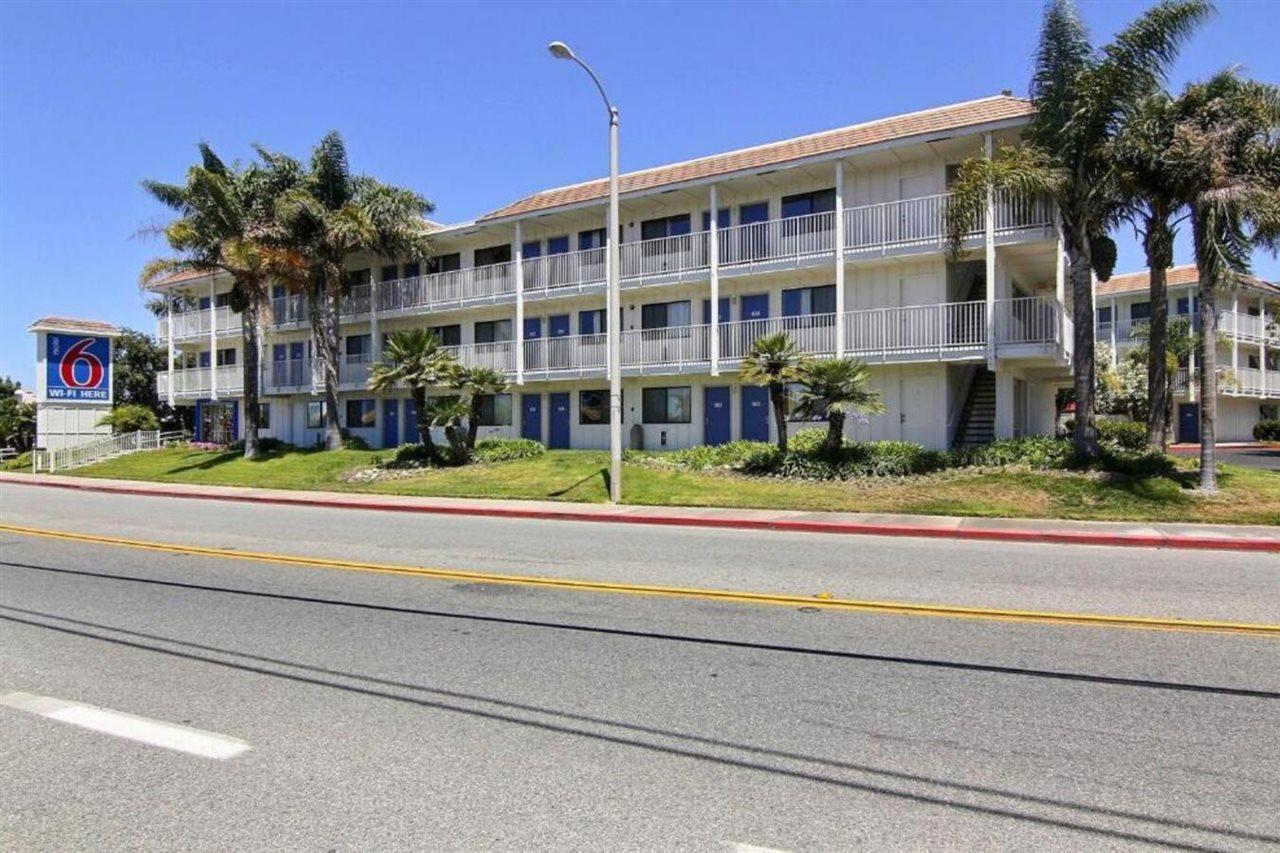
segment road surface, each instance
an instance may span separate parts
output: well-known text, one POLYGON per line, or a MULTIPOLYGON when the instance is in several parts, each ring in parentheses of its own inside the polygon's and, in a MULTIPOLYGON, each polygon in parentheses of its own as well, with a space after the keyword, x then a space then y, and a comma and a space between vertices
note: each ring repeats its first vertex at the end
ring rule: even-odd
POLYGON ((1256 634, 1122 628, 862 612, 462 581, 274 562, 229 551, 648 584, 986 607, 1280 624, 1280 562, 1270 555, 979 543, 443 517, 84 494, 0 485, 0 523, 220 550, 217 556, 0 532, 0 845, 13 849, 751 849, 1122 847, 1151 844, 1192 849, 1264 849, 1280 843, 1280 639, 1256 634))

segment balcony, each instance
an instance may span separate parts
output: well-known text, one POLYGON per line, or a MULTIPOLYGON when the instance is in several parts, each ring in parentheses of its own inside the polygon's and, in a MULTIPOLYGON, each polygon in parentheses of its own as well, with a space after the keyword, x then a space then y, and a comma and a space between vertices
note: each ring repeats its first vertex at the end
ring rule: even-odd
POLYGON ((308 392, 321 386, 322 380, 319 371, 319 363, 310 358, 296 358, 294 359, 283 359, 271 362, 268 369, 264 371, 264 390, 268 393, 308 392))
MULTIPOLYGON (((1220 337, 1250 344, 1265 343, 1269 346, 1280 346, 1280 332, 1262 317, 1223 310, 1219 315, 1218 328, 1220 337)), ((1094 333, 1099 342, 1110 343, 1114 332, 1114 346, 1119 349, 1145 342, 1150 321, 1146 319, 1123 319, 1112 322, 1099 322, 1094 333)), ((1189 317, 1193 331, 1198 331, 1200 327, 1198 315, 1174 314, 1169 316, 1170 322, 1189 317)))
MULTIPOLYGON (((243 393, 243 381, 242 368, 238 365, 227 365, 214 368, 189 368, 172 371, 174 396, 179 398, 200 399, 212 397, 215 381, 218 395, 236 396, 243 393)), ((168 397, 170 376, 168 372, 157 373, 157 392, 163 398, 168 397)))
POLYGON ((272 314, 271 320, 273 325, 278 326, 305 323, 309 321, 309 316, 307 308, 307 296, 303 294, 292 294, 286 296, 273 298, 271 302, 272 314))
POLYGON ((1249 343, 1265 343, 1269 346, 1280 346, 1280 330, 1275 323, 1275 319, 1231 311, 1223 311, 1219 316, 1219 331, 1239 341, 1249 343))
MULTIPOLYGON (((740 225, 717 230, 718 270, 723 277, 834 262, 836 212, 821 213, 740 225)), ((946 211, 950 196, 946 194, 844 209, 846 260, 944 249, 947 242, 946 211)), ((379 312, 439 309, 500 302, 515 298, 514 261, 379 283, 377 297, 379 312)), ((624 289, 705 278, 710 271, 710 232, 701 232, 621 244, 619 276, 624 289)), ((605 249, 596 248, 523 260, 521 267, 525 298, 543 298, 603 288, 606 278, 605 249)), ((1053 206, 1044 199, 1028 200, 1000 195, 997 199, 995 229, 998 240, 1042 235, 1053 226, 1053 206)), ((969 234, 971 240, 983 234, 983 224, 969 234)))
MULTIPOLYGON (((1220 394, 1228 396, 1268 398, 1280 398, 1280 370, 1273 369, 1242 368, 1218 367, 1218 389, 1220 394)), ((1198 371, 1190 371, 1186 368, 1181 368, 1174 374, 1173 389, 1175 394, 1190 394, 1198 385, 1198 371)))
POLYGON ((343 355, 339 367, 339 384, 345 386, 355 386, 363 388, 367 381, 371 357, 369 353, 343 355))
POLYGON ((232 312, 228 306, 221 306, 212 310, 206 309, 183 312, 157 317, 157 338, 162 341, 167 340, 169 333, 169 325, 172 321, 174 340, 180 342, 207 337, 210 333, 211 323, 219 336, 239 334, 242 330, 240 313, 232 312))

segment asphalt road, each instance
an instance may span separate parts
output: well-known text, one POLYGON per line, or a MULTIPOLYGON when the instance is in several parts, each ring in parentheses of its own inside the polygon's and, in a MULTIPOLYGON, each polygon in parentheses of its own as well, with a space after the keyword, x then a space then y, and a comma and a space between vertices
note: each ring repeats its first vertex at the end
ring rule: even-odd
MULTIPOLYGON (((1195 849, 1262 849, 1280 844, 1280 643, 1260 636, 1066 626, 847 612, 443 581, 0 534, 0 846, 12 849, 735 849, 1125 847, 1149 843, 1195 849), (17 692, 138 716, 109 734, 83 727, 111 715, 63 705, 52 720, 17 692), (225 761, 180 751, 173 744, 215 741, 236 749, 225 761), (199 729, 163 746, 144 744, 162 722, 199 729)), ((456 568, 1031 608, 1280 623, 1280 569, 1274 556, 618 527, 607 525, 427 517, 90 495, 11 486, 0 487, 0 522, 179 543, 456 568)))
MULTIPOLYGON (((1217 448, 1216 455, 1220 462, 1236 465, 1280 472, 1280 448, 1273 445, 1261 445, 1251 447, 1217 448)), ((1191 448, 1177 448, 1173 452, 1187 457, 1199 458, 1199 446, 1191 448)))

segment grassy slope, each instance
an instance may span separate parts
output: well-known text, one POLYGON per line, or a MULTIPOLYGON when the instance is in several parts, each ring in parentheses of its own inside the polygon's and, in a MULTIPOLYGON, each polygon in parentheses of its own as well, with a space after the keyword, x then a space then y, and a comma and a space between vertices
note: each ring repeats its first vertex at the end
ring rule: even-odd
MULTIPOLYGON (((1280 474, 1223 465, 1221 496, 1201 498, 1170 478, 1153 478, 1140 480, 1021 470, 950 472, 901 480, 873 479, 843 483, 817 483, 746 478, 709 472, 695 472, 631 465, 626 468, 625 497, 629 503, 659 505, 726 506, 990 516, 1280 524, 1280 474)), ((249 463, 235 454, 172 449, 124 456, 71 472, 76 475, 211 484, 469 497, 518 498, 594 502, 605 501, 606 453, 554 450, 537 459, 490 465, 419 472, 409 478, 359 485, 342 482, 342 472, 369 464, 373 451, 291 451, 249 463)))

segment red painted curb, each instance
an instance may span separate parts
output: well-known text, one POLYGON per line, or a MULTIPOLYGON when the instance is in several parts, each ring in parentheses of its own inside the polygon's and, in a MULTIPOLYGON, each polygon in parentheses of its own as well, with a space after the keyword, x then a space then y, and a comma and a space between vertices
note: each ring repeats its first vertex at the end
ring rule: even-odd
POLYGON ((351 499, 327 500, 300 497, 241 495, 210 493, 169 492, 88 482, 80 483, 52 482, 5 478, 4 482, 24 485, 126 495, 256 503, 278 505, 466 516, 756 530, 1013 542, 1235 551, 1280 553, 1280 539, 1250 538, 1227 539, 1192 535, 1098 533, 1060 531, 1004 530, 974 528, 948 529, 889 524, 790 520, 767 520, 669 515, 643 515, 587 513, 567 509, 561 510, 404 505, 386 504, 351 499))

